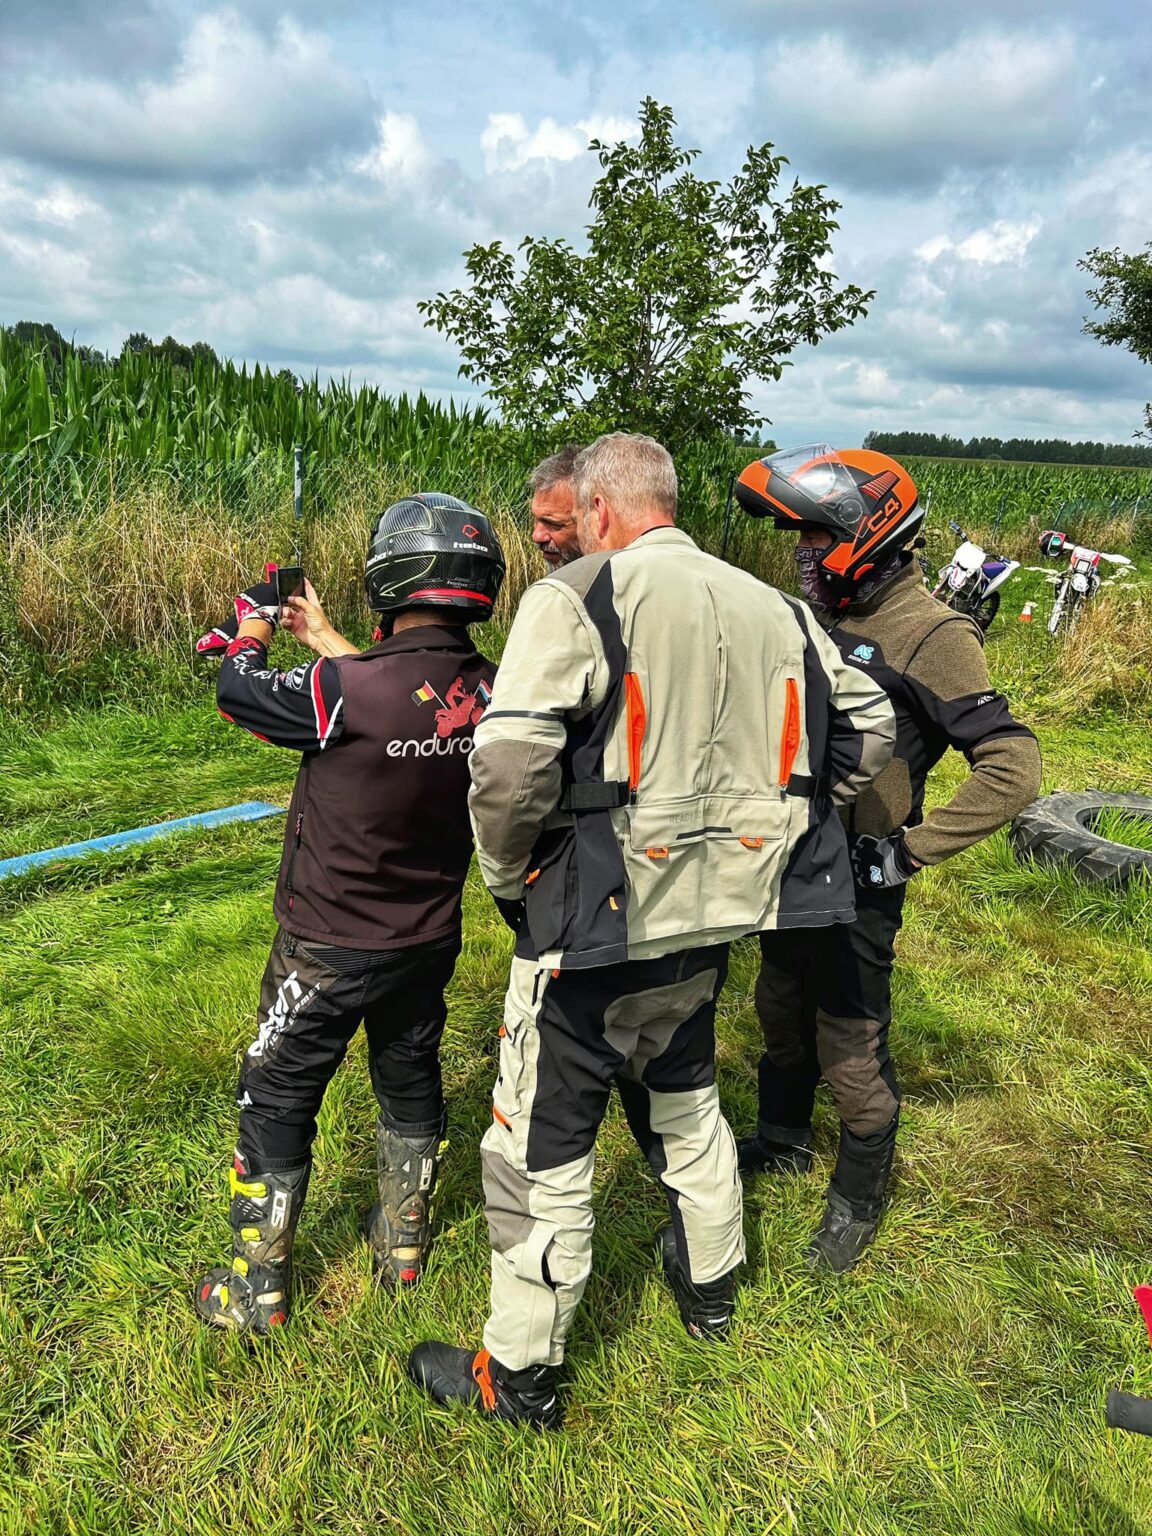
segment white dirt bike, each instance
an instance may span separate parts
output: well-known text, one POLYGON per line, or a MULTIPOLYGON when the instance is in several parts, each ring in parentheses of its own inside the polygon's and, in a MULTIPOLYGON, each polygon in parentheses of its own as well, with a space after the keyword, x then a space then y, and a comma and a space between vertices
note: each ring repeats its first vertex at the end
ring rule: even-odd
POLYGON ((1066 637, 1074 633, 1085 605, 1097 594, 1103 580, 1100 568, 1102 562, 1123 567, 1132 565, 1132 561, 1124 555, 1099 551, 1074 543, 1060 530, 1047 530, 1040 535, 1039 545, 1042 553, 1050 557, 1068 556, 1068 562, 1063 574, 1057 580, 1056 594, 1047 627, 1048 633, 1054 637, 1062 631, 1066 637))
POLYGON ((999 609, 1001 601, 1001 589, 1020 567, 1020 561, 1001 559, 971 540, 957 522, 951 521, 949 526, 962 540, 949 562, 941 569, 931 594, 953 610, 971 615, 983 631, 987 630, 999 609))

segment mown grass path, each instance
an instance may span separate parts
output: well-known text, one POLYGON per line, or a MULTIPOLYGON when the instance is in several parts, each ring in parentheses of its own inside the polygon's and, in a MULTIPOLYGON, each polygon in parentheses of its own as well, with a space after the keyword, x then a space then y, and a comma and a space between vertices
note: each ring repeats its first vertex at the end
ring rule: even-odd
MULTIPOLYGON (((1152 1276, 1152 938, 1147 888, 1112 895, 1016 866, 1001 838, 916 881, 900 951, 894 1050, 907 1093, 894 1202, 872 1256, 842 1283, 813 1279, 801 1260, 829 1168, 835 1127, 822 1103, 816 1177, 755 1184, 746 1203, 750 1258, 734 1344, 710 1349, 684 1336, 651 1255, 662 1204, 615 1110, 602 1137, 597 1177, 596 1271, 571 1344, 566 1433, 548 1439, 433 1410, 405 1383, 403 1357, 422 1336, 476 1342, 485 1307, 488 1259, 475 1146, 486 1123, 508 940, 474 880, 445 1053, 453 1122, 435 1259, 423 1289, 396 1302, 373 1293, 356 1222, 373 1193, 373 1104, 358 1043, 324 1105, 312 1191, 300 1234, 297 1309, 291 1329, 257 1352, 198 1328, 189 1301, 194 1276, 226 1250, 224 1175, 233 1138, 233 1085, 273 924, 269 907, 281 828, 274 822, 193 835, 0 885, 0 1096, 0 1533, 413 1533, 557 1536, 580 1533, 986 1533, 1136 1536, 1152 1530, 1152 1451, 1103 1429, 1108 1386, 1152 1393, 1152 1362, 1129 1291, 1152 1276)), ((207 700, 144 714, 116 708, 7 738, 0 754, 1 855, 253 797, 285 798, 295 764, 217 721, 207 700)), ((997 667, 1035 707, 1050 784, 1144 788, 1152 778, 1147 717, 1052 706, 1037 638, 1006 627, 997 667)), ((741 944, 723 1000, 719 1053, 723 1099, 738 1131, 754 1118, 754 945, 741 944)))

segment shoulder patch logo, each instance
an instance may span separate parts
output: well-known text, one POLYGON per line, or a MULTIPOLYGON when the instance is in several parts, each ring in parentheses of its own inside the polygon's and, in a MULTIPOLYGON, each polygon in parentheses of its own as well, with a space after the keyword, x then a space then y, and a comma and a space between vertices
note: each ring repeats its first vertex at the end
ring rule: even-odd
POLYGON ((876 647, 867 644, 860 644, 852 651, 852 658, 865 662, 872 661, 876 647))
POLYGON ((982 706, 994 700, 996 696, 994 693, 986 693, 979 696, 976 700, 976 707, 982 706))

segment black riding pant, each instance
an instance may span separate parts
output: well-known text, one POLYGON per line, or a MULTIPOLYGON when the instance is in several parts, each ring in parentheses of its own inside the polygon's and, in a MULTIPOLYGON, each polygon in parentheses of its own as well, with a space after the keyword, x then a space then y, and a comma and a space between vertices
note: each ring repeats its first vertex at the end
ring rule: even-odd
POLYGON ((250 1169, 271 1172, 305 1163, 316 1133, 316 1118, 325 1092, 361 1022, 365 1026, 372 1083, 384 1124, 403 1137, 430 1135, 444 1123, 444 1106, 439 1049, 446 1018, 445 992, 460 949, 460 937, 388 951, 366 952, 308 942, 280 930, 272 948, 261 986, 257 1037, 244 1056, 238 1087, 240 1151, 250 1169))
POLYGON ((762 965, 754 993, 766 1047, 759 1066, 759 1131, 767 1140, 789 1143, 809 1141, 815 1093, 821 1077, 829 1084, 842 1124, 840 1151, 831 1187, 856 1206, 871 1207, 882 1200, 892 1156, 901 1095, 888 1049, 894 943, 901 924, 905 886, 857 893, 857 921, 825 928, 765 932, 760 935, 762 965))

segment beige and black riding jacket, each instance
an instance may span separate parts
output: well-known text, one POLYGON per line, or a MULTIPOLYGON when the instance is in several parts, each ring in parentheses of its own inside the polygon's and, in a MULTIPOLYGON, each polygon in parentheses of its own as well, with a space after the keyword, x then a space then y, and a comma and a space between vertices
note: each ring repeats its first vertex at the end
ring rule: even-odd
POLYGON ((476 732, 469 803, 483 878, 494 895, 527 899, 527 918, 516 953, 554 966, 578 968, 656 956, 768 928, 823 925, 852 919, 854 906, 845 832, 835 809, 851 802, 888 762, 894 739, 893 713, 880 684, 846 663, 806 609, 740 570, 705 554, 678 528, 652 529, 626 548, 582 558, 529 588, 513 623, 490 706, 476 732))
POLYGON ((887 691, 896 713, 897 739, 893 759, 847 812, 849 831, 881 837, 907 825, 906 848, 919 863, 933 865, 984 839, 1009 821, 1040 793, 1041 757, 1034 735, 1012 716, 1006 698, 990 685, 981 632, 970 618, 946 609, 928 593, 913 562, 866 603, 847 610, 846 616, 830 621, 830 633, 845 661, 870 676, 887 691), (923 815, 926 776, 950 746, 964 755, 973 771, 949 802, 923 815))

